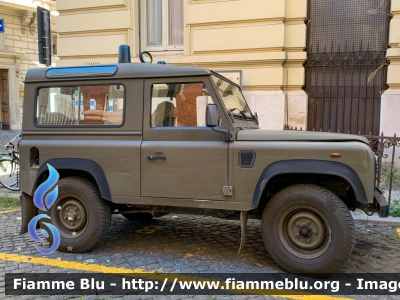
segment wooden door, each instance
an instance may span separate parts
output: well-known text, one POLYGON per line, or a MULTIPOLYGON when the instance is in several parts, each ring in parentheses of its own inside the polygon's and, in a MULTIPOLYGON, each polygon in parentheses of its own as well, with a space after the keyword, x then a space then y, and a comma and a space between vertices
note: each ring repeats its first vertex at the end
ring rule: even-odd
POLYGON ((8 80, 8 70, 0 70, 0 74, 1 86, 0 90, 1 110, 1 114, 2 128, 4 129, 8 129, 10 128, 9 117, 9 101, 8 80))

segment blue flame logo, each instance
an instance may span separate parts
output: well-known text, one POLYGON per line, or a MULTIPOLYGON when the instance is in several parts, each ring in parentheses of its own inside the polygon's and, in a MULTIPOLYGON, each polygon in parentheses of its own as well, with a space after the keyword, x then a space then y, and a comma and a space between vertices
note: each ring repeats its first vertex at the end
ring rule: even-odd
MULTIPOLYGON (((51 165, 47 164, 49 172, 49 176, 47 180, 38 187, 35 192, 33 201, 36 207, 43 211, 48 211, 57 199, 58 193, 58 188, 57 184, 59 177, 58 173, 51 165)), ((53 239, 53 243, 50 248, 42 248, 35 245, 35 247, 40 253, 45 254, 50 254, 54 252, 59 247, 60 243, 60 235, 58 229, 53 225, 49 222, 42 222, 50 231, 52 235, 53 239)), ((47 219, 52 220, 49 216, 45 214, 41 214, 33 218, 32 218, 28 225, 28 231, 32 239, 38 242, 44 242, 43 239, 38 236, 36 229, 38 222, 42 219, 47 219)), ((41 228, 41 233, 47 238, 49 237, 49 233, 45 230, 41 228)))

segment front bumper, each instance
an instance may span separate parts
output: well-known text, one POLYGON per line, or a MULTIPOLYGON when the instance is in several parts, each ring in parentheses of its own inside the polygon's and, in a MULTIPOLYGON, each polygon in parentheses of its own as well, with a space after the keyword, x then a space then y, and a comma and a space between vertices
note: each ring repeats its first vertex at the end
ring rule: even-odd
POLYGON ((387 218, 389 215, 389 205, 388 203, 383 196, 381 191, 379 189, 375 188, 374 195, 374 206, 378 212, 379 213, 379 217, 383 218, 387 218))

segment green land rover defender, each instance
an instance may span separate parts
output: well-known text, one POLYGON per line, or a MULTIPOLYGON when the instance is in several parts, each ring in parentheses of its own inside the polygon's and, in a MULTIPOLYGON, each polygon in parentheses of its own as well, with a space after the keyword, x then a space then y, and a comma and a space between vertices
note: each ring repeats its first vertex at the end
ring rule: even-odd
MULTIPOLYGON (((59 232, 61 239, 59 250, 79 253, 91 250, 106 236, 111 223, 112 214, 120 214, 132 220, 156 217, 168 213, 203 214, 223 218, 240 213, 241 231, 240 252, 245 244, 247 218, 257 216, 261 218, 262 239, 269 254, 285 270, 295 273, 331 273, 341 267, 351 255, 355 242, 355 226, 350 212, 358 208, 368 213, 378 212, 381 217, 388 217, 388 204, 375 186, 375 157, 366 138, 355 135, 318 132, 260 130, 257 114, 251 111, 238 85, 208 69, 160 64, 134 63, 122 57, 117 64, 88 66, 43 68, 30 69, 26 76, 22 139, 20 146, 20 178, 22 214, 21 234, 28 232, 28 224, 32 218, 42 213, 47 214, 59 232), (59 173, 57 200, 48 210, 42 211, 34 205, 33 198, 36 190, 49 176, 49 165, 59 173)), ((53 236, 49 235, 47 239, 52 242, 53 236)))

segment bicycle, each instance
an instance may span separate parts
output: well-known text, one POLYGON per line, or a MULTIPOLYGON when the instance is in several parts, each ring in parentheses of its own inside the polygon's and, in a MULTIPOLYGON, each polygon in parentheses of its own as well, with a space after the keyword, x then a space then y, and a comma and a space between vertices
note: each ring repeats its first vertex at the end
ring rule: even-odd
MULTIPOLYGON (((6 188, 13 191, 20 191, 19 180, 20 169, 19 164, 19 154, 18 150, 20 141, 19 140, 16 147, 13 142, 22 135, 17 135, 10 141, 5 145, 4 149, 7 153, 5 157, 3 153, 0 154, 0 184, 6 188)), ((3 133, 0 134, 4 135, 3 133)))

